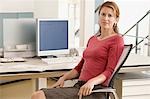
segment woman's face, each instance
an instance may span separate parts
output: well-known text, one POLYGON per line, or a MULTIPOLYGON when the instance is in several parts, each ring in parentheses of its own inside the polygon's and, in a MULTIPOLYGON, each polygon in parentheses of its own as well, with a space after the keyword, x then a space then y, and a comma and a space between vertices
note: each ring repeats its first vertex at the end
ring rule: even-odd
POLYGON ((100 12, 99 19, 99 24, 101 27, 101 29, 113 29, 113 27, 114 23, 118 23, 117 22, 116 14, 114 12, 112 8, 107 7, 103 7, 100 12))

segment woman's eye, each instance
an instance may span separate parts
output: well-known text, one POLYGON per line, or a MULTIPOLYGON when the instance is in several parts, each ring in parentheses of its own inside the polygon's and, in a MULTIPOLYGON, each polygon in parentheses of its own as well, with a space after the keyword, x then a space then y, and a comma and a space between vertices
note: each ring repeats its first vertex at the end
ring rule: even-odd
POLYGON ((112 15, 110 14, 108 14, 108 17, 112 17, 112 15))
POLYGON ((105 13, 102 13, 101 16, 105 16, 105 13))

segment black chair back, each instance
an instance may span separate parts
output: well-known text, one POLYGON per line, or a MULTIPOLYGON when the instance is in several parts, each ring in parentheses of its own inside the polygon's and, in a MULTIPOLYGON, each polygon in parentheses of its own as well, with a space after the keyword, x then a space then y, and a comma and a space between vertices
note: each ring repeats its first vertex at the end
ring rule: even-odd
POLYGON ((107 87, 108 86, 112 87, 113 85, 113 81, 116 75, 119 71, 121 67, 122 67, 130 53, 132 48, 132 44, 128 45, 124 45, 124 49, 120 57, 116 67, 115 68, 113 73, 108 81, 107 85, 108 83, 107 87))

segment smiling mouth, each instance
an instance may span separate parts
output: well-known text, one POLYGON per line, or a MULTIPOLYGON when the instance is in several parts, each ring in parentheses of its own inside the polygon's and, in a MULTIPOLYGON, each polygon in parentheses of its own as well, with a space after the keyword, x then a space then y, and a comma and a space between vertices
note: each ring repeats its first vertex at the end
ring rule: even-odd
POLYGON ((110 23, 103 22, 102 24, 106 24, 106 25, 110 23))

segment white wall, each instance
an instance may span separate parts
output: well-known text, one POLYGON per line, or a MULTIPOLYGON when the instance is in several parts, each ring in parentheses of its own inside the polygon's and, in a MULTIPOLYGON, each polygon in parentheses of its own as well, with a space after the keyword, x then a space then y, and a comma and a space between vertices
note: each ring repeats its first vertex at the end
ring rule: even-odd
MULTIPOLYGON (((132 26, 147 13, 150 9, 150 1, 148 0, 115 0, 116 2, 119 6, 121 14, 119 23, 120 33, 123 34, 132 26)), ((139 24, 139 30, 138 28, 139 34, 138 36, 142 37, 146 37, 149 33, 150 35, 150 14, 144 18, 139 24)), ((150 56, 150 47, 148 51, 145 50, 149 47, 144 45, 146 44, 143 43, 147 43, 147 39, 144 40, 146 41, 142 43, 137 47, 141 48, 138 53, 147 55, 148 52, 150 56)), ((125 43, 131 43, 135 44, 135 38, 131 37, 126 37, 125 39, 125 43)), ((134 35, 135 37, 136 33, 136 26, 135 28, 131 30, 128 34, 129 35, 134 35)), ((143 39, 139 39, 138 42, 141 40, 143 39)))
MULTIPOLYGON (((100 10, 98 10, 95 14, 95 32, 96 34, 99 29, 98 21, 99 17, 98 11, 100 10)), ((103 0, 95 0, 95 9, 105 1, 103 0)))
POLYGON ((68 0, 58 0, 58 17, 61 18, 68 18, 69 10, 68 12, 69 3, 68 5, 68 0))
MULTIPOLYGON (((115 0, 115 1, 119 6, 121 14, 119 23, 120 31, 121 33, 125 33, 127 29, 128 29, 133 25, 141 18, 146 14, 149 9, 150 11, 150 1, 148 0, 115 0)), ((148 21, 150 20, 145 20, 148 21)), ((148 24, 147 22, 146 24, 148 24)))
POLYGON ((34 0, 34 4, 35 18, 54 18, 58 17, 58 0, 34 0))
POLYGON ((87 42, 92 35, 93 35, 94 31, 94 22, 95 12, 94 14, 95 6, 95 0, 81 0, 80 3, 80 32, 79 30, 80 36, 80 47, 85 47, 87 43, 87 42))
POLYGON ((8 12, 28 12, 26 11, 30 12, 33 12, 34 10, 34 0, 0 0, 0 13, 1 13, 5 12, 3 13, 8 12))
POLYGON ((54 18, 58 17, 58 0, 0 0, 0 13, 16 12, 34 12, 35 19, 36 18, 54 18))

